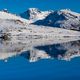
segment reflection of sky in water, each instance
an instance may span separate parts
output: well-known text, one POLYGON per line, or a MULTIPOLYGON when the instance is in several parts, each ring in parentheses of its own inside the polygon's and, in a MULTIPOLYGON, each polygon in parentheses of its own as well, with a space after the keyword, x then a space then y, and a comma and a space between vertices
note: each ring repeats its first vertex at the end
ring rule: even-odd
POLYGON ((3 63, 1 60, 0 65, 0 72, 1 70, 0 76, 0 80, 2 79, 3 80, 10 79, 15 80, 13 79, 17 80, 15 79, 23 80, 21 79, 34 80, 32 79, 39 80, 45 80, 43 79, 49 80, 54 80, 52 79, 60 80, 58 79, 65 80, 63 79, 68 80, 66 79, 70 80, 72 79, 73 80, 77 80, 75 79, 79 80, 80 78, 80 69, 79 71, 80 67, 80 58, 76 58, 69 62, 64 61, 52 60, 41 60, 35 63, 30 63, 26 61, 27 60, 22 57, 17 57, 14 59, 15 58, 10 59, 8 63, 3 63))
MULTIPOLYGON (((27 45, 31 48, 27 48, 28 47, 24 45, 20 46, 22 43, 20 44, 19 42, 19 45, 15 43, 15 47, 13 47, 10 42, 9 44, 8 41, 6 44, 5 42, 1 43, 8 46, 5 46, 5 50, 4 48, 0 53, 0 58, 3 58, 0 61, 0 80, 17 80, 15 79, 24 80, 45 80, 43 79, 50 80, 72 80, 70 79, 75 80, 80 80, 80 58, 78 57, 80 53, 80 41, 70 41, 72 42, 67 42, 63 43, 46 45, 40 46, 42 45, 38 46, 35 46, 35 48, 30 47, 30 45, 27 45), (2 51, 5 56, 1 55, 1 53, 2 51), (33 60, 33 62, 31 63, 28 61, 33 60), (10 54, 8 53, 12 51, 12 54, 10 54), (3 61, 4 59, 6 62, 6 63, 3 61), (12 46, 12 47, 11 49, 10 46, 12 46), (68 59, 68 61, 65 60, 68 59), (5 54, 9 54, 8 55, 7 55, 5 54), (48 59, 45 58, 50 58, 48 59), (69 59, 72 58, 71 60, 69 59), (15 48, 16 46, 16 50, 15 48), (27 51, 25 50, 27 49, 27 51), (5 52, 7 51, 7 53, 5 52), (9 56, 9 59, 8 57, 9 56)), ((4 47, 3 45, 0 46, 4 47)))

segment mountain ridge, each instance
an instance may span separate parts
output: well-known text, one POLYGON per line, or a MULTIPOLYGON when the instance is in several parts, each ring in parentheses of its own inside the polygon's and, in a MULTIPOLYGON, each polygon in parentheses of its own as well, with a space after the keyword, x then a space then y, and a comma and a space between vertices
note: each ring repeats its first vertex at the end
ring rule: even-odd
MULTIPOLYGON (((44 26, 44 25, 39 26, 41 25, 34 24, 36 25, 32 24, 34 22, 35 24, 35 20, 33 18, 32 20, 26 19, 23 18, 14 14, 4 11, 0 11, 0 38, 6 38, 6 36, 12 37, 16 37, 29 38, 46 38, 46 37, 48 38, 58 36, 58 37, 61 36, 59 37, 72 36, 80 36, 80 32, 78 31, 70 30, 66 30, 69 29, 70 26, 66 26, 68 27, 64 29, 64 27, 62 30, 62 27, 58 27, 54 26, 55 27, 48 26, 46 22, 47 21, 43 22, 47 25, 44 26)), ((56 16, 55 17, 52 15, 56 14, 56 13, 57 12, 51 11, 49 12, 52 12, 48 14, 48 17, 51 19, 56 21, 57 18, 59 19, 57 20, 62 20, 63 22, 65 18, 65 22, 68 18, 63 15, 62 16, 62 12, 65 12, 63 11, 59 11, 57 14, 58 16, 56 19, 56 16), (50 16, 52 17, 49 17, 50 16)), ((72 15, 72 17, 70 15, 71 19, 70 20, 73 19, 75 24, 76 23, 79 23, 77 22, 79 21, 75 22, 76 21, 72 18, 75 18, 76 17, 72 15)), ((79 28, 80 28, 79 24, 78 26, 76 26, 75 30, 79 28)), ((31 9, 33 13, 35 10, 35 9, 31 9)), ((41 20, 44 20, 46 19, 46 17, 43 19, 41 20)), ((79 17, 76 19, 77 21, 79 17)), ((40 19, 43 18, 42 16, 40 19)), ((38 11, 39 13, 41 12, 39 11, 38 11)), ((79 16, 79 14, 77 15, 79 16)))
MULTIPOLYGON (((37 8, 30 8, 24 12, 19 14, 17 20, 19 19, 23 22, 27 22, 28 25, 28 23, 31 24, 37 25, 40 26, 38 25, 42 26, 40 25, 45 26, 55 27, 62 28, 71 30, 75 30, 80 31, 80 13, 75 12, 70 10, 71 9, 64 9, 53 11, 54 10, 50 11, 42 11, 37 8)), ((4 13, 8 14, 11 15, 9 14, 15 15, 13 19, 15 19, 15 17, 16 16, 18 16, 16 14, 8 13, 10 12, 6 9, 5 9, 1 11, 0 12, 0 13, 4 14, 4 15, 0 15, 0 17, 1 19, 1 16, 4 17, 6 15, 4 13)), ((7 16, 7 19, 11 17, 9 16, 8 18, 7 16)))
POLYGON ((72 11, 70 10, 62 10, 58 11, 55 11, 51 13, 45 18, 43 20, 39 20, 33 23, 33 24, 38 25, 42 25, 47 26, 56 27, 68 29, 76 30, 80 31, 80 14, 72 11))

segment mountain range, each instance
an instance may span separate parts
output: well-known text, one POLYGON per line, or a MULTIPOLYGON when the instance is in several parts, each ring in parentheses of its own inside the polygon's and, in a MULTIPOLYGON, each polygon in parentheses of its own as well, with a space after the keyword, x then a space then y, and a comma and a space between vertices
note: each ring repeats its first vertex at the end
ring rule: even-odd
POLYGON ((28 10, 21 14, 20 15, 21 17, 27 19, 32 20, 33 24, 37 25, 41 25, 53 27, 57 27, 67 29, 76 30, 80 31, 80 13, 75 12, 70 10, 71 9, 65 9, 53 11, 54 10, 46 11, 40 11, 39 9, 33 8, 29 8, 28 10))
POLYGON ((80 36, 79 28, 80 26, 76 24, 79 24, 79 21, 75 21, 75 20, 79 20, 79 16, 80 14, 73 12, 65 10, 66 11, 62 10, 57 12, 55 11, 41 11, 35 8, 31 8, 25 12, 20 14, 20 15, 13 14, 8 11, 6 10, 8 9, 3 9, 5 10, 0 11, 0 38, 6 39, 11 38, 17 37, 28 38, 46 38, 46 37, 48 38, 56 36, 60 37, 69 36, 80 36), (55 23, 60 22, 60 24, 59 26, 53 26, 52 26, 54 21, 55 23), (64 26, 62 30, 62 26, 60 26, 61 25, 64 25, 66 29, 64 29, 64 26), (74 27, 72 27, 68 25, 72 24, 70 25, 74 24, 74 27), (51 22, 48 26, 48 22, 45 21, 51 21, 51 22), (75 28, 74 29, 76 30, 69 30, 71 29, 75 28), (62 13, 64 12, 66 15, 66 16, 62 13), (74 21, 74 23, 70 24, 72 23, 70 22, 74 21), (69 22, 69 24, 66 23, 69 22), (28 17, 25 17, 26 16, 28 17))
POLYGON ((21 13, 18 15, 10 13, 7 9, 5 9, 1 11, 0 12, 0 38, 7 39, 8 37, 11 38, 18 37, 33 38, 31 37, 35 38, 52 37, 56 36, 60 37, 69 36, 80 36, 80 14, 72 11, 70 10, 66 10, 52 11, 54 10, 46 11, 40 11, 39 9, 33 8, 29 8, 28 10, 22 13, 21 13))
MULTIPOLYGON (((17 55, 19 55, 28 58, 30 62, 34 62, 40 59, 42 59, 51 58, 49 59, 55 58, 63 60, 69 60, 74 57, 79 56, 80 56, 80 41, 71 42, 69 41, 80 40, 80 14, 72 11, 70 10, 64 9, 56 11, 51 10, 49 11, 40 11, 39 9, 33 8, 29 8, 29 9, 22 13, 21 13, 18 15, 10 13, 7 9, 0 11, 0 54, 1 52, 0 57, 1 60, 5 60, 10 57, 17 55), (62 43, 57 46, 56 50, 60 52, 61 50, 65 51, 65 53, 63 54, 56 54, 56 55, 48 52, 42 49, 40 50, 38 46, 43 46, 43 48, 45 47, 44 45, 56 44, 60 43, 62 43), (29 56, 27 53, 27 57, 23 54, 22 53, 26 51, 29 51, 29 56), (63 42, 67 42, 63 44, 62 44, 63 42)), ((55 45, 53 46, 50 47, 50 49, 52 53, 53 47, 55 48, 55 45)), ((48 47, 49 49, 49 46, 47 46, 48 47)))

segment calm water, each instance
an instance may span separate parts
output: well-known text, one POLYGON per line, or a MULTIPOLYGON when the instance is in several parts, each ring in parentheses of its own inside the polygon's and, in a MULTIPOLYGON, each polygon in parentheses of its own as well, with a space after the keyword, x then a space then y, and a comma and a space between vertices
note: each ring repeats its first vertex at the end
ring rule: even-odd
POLYGON ((64 40, 58 39, 57 41, 57 39, 52 41, 50 40, 26 40, 22 42, 21 40, 19 41, 2 41, 1 39, 0 44, 0 80, 80 80, 80 40, 76 40, 70 41, 71 39, 66 41, 66 39, 64 40))

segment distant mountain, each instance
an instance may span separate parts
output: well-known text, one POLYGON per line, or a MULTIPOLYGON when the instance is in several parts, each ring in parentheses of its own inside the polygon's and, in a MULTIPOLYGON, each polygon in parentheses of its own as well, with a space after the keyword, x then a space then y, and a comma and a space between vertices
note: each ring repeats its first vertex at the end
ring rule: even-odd
MULTIPOLYGON (((9 35, 10 38, 18 37, 23 38, 48 38, 52 37, 50 38, 57 36, 61 37, 70 36, 80 36, 80 32, 71 30, 65 30, 67 29, 71 26, 69 26, 65 29, 59 28, 55 28, 48 26, 47 27, 42 25, 43 26, 40 26, 36 24, 36 25, 30 23, 37 21, 35 20, 39 19, 46 20, 46 18, 50 16, 50 15, 56 13, 52 11, 48 12, 50 11, 44 12, 42 12, 34 8, 32 8, 28 10, 32 11, 30 12, 30 16, 31 14, 30 19, 25 19, 21 17, 16 15, 16 14, 9 13, 7 10, 7 9, 0 11, 0 38, 6 39, 9 35), (43 17, 46 15, 48 16, 44 19, 41 18, 45 18, 43 17), (34 13, 35 13, 37 17, 35 17, 34 13), (44 15, 42 15, 43 13, 44 15)), ((64 20, 64 19, 66 20, 67 18, 63 16, 59 18, 59 20, 64 20)), ((75 15, 77 14, 78 16, 76 18, 80 18, 79 17, 79 14, 76 13, 75 15)), ((55 19, 57 19, 57 18, 50 17, 56 21, 55 19)), ((71 16, 71 20, 73 18, 74 19, 75 17, 74 16, 72 17, 71 16)), ((46 21, 45 20, 44 24, 46 23, 46 25, 47 25, 46 21)), ((75 27, 78 29, 78 26, 75 27)), ((75 22, 76 23, 79 21, 75 22)))
MULTIPOLYGON (((30 61, 32 62, 36 61, 40 59, 51 58, 52 56, 47 53, 46 52, 42 50, 34 49, 35 46, 46 45, 52 44, 53 43, 57 43, 69 41, 73 41, 77 39, 80 39, 80 33, 79 31, 70 30, 66 30, 70 28, 72 28, 70 25, 76 24, 73 28, 76 30, 79 30, 80 28, 80 26, 78 25, 77 24, 80 24, 79 23, 80 14, 67 10, 53 11, 44 11, 44 12, 34 8, 30 8, 28 11, 29 15, 28 17, 29 18, 25 17, 26 19, 22 18, 22 17, 15 15, 17 14, 8 13, 10 12, 6 9, 5 9, 1 11, 0 12, 0 46, 1 44, 0 49, 0 59, 3 60, 16 55, 19 53, 20 54, 25 51, 30 51, 30 56, 28 56, 30 61), (66 28, 66 29, 61 29, 62 25, 64 25, 64 27, 62 28, 66 28), (59 26, 56 24, 59 23, 61 24, 59 26), (48 25, 48 20, 51 23, 49 24, 48 25), (60 27, 61 28, 57 28, 57 25, 58 27, 60 26, 60 27), (35 22, 33 25, 32 22, 35 22), (73 37, 76 36, 76 38, 73 37), (53 25, 54 23, 54 27, 53 25), (55 26, 56 28, 54 28, 55 26), (39 21, 41 22, 38 22, 39 21), (42 26, 39 26, 40 25, 42 26), (44 25, 46 26, 43 26, 44 25)), ((60 46, 62 46, 65 47, 61 49, 63 49, 69 45, 64 46, 64 44, 60 46)), ((77 46, 74 46, 74 49, 76 49, 75 47, 77 46)), ((73 52, 72 56, 74 54, 73 52)), ((61 56, 62 55, 58 56, 61 57, 61 56)), ((62 56, 63 57, 66 55, 62 56)), ((71 45, 73 45, 72 43, 71 45)), ((80 45, 79 46, 80 48, 80 45)), ((70 47, 69 48, 70 50, 70 47)))
POLYGON ((55 27, 63 28, 67 29, 78 30, 80 31, 80 14, 72 11, 71 10, 63 9, 64 10, 55 11, 50 13, 48 16, 41 20, 39 20, 33 23, 33 24, 37 25, 41 25, 55 27))
POLYGON ((28 10, 20 14, 21 17, 26 19, 33 20, 33 22, 38 20, 42 20, 43 19, 47 16, 52 12, 54 11, 40 11, 39 9, 35 8, 29 8, 28 10))
POLYGON ((21 23, 26 23, 30 25, 33 24, 34 25, 41 26, 39 25, 43 26, 54 27, 67 29, 71 30, 75 30, 80 31, 80 13, 75 12, 70 10, 71 9, 65 9, 54 11, 53 10, 49 11, 42 11, 36 8, 30 8, 24 12, 19 14, 19 16, 16 16, 16 13, 15 15, 10 13, 9 12, 7 9, 2 9, 4 10, 0 11, 0 19, 6 19, 7 21, 10 20, 8 21, 12 20, 16 20, 17 22, 23 24, 21 23))

